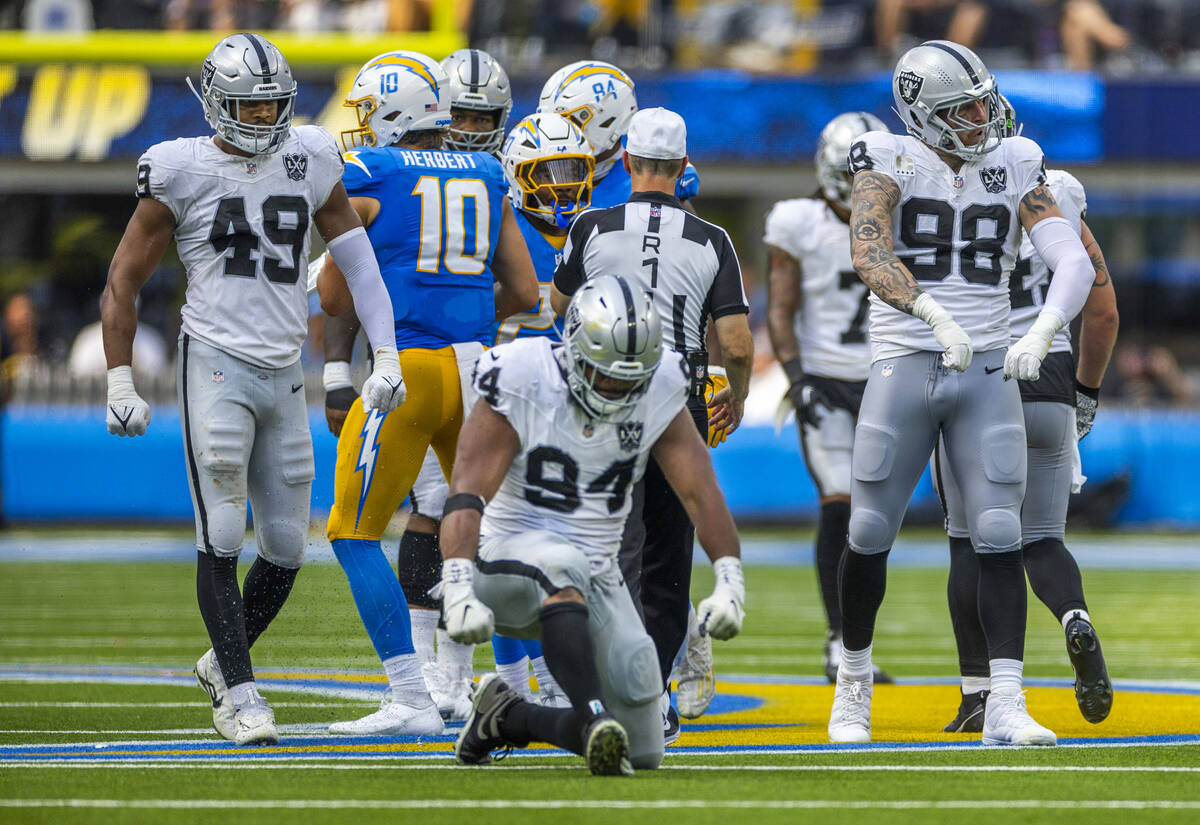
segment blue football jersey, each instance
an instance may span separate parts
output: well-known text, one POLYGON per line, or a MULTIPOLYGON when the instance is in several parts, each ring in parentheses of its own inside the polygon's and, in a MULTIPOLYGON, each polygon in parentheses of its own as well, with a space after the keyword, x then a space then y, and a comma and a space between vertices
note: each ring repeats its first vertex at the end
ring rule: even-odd
POLYGON ((555 271, 562 257, 561 251, 567 236, 553 239, 559 242, 557 246, 537 228, 538 219, 530 217, 520 210, 513 210, 530 254, 539 284, 539 302, 528 310, 511 316, 498 325, 495 343, 506 343, 517 338, 544 336, 561 336, 562 319, 555 313, 550 300, 550 289, 555 271))
POLYGON ((602 209, 626 203, 632 194, 631 178, 619 159, 602 180, 595 184, 592 194, 590 207, 596 209, 602 209))
POLYGON ((349 195, 377 199, 381 209, 367 230, 394 308, 397 348, 440 348, 453 343, 475 341, 489 345, 494 340, 495 314, 491 263, 499 237, 504 200, 508 187, 501 166, 493 156, 477 152, 428 151, 383 147, 346 151, 343 182, 349 195))

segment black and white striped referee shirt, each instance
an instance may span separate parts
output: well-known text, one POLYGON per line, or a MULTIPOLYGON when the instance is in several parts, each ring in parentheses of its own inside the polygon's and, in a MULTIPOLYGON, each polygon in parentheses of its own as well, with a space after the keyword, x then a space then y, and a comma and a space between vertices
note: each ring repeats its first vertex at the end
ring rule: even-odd
POLYGON ((664 344, 683 354, 704 350, 707 318, 749 312, 738 259, 726 231, 684 210, 679 200, 662 192, 634 192, 628 203, 582 213, 573 222, 552 282, 561 293, 570 296, 589 278, 606 274, 618 274, 650 291, 663 324, 664 344))

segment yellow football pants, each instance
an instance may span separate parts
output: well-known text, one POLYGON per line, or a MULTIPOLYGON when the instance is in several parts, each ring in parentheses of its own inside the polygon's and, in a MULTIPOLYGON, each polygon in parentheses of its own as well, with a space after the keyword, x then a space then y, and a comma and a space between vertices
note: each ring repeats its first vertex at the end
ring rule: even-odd
POLYGON ((361 401, 354 401, 339 438, 335 477, 335 498, 326 529, 329 540, 348 538, 377 540, 415 482, 428 448, 432 445, 446 478, 450 478, 459 433, 464 416, 463 392, 460 382, 460 357, 451 346, 435 350, 414 348, 401 351, 398 355, 407 390, 406 401, 390 413, 364 412, 361 401))

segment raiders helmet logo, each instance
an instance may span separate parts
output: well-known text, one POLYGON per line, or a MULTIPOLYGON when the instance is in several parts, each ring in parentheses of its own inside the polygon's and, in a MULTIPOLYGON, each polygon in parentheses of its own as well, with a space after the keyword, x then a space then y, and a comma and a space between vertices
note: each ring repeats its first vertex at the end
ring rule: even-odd
POLYGON ((901 98, 907 105, 913 105, 919 97, 923 86, 924 78, 910 70, 906 70, 901 72, 897 78, 897 87, 901 98))
POLYGON ((643 424, 640 422, 624 422, 618 424, 618 438, 621 449, 628 452, 636 451, 639 447, 641 442, 643 430, 643 424))
POLYGON ((987 192, 995 194, 1006 190, 1006 169, 1003 167, 991 167, 980 170, 980 178, 987 192))
POLYGON ((303 180, 306 176, 308 159, 307 155, 299 154, 284 154, 283 159, 284 166, 288 177, 292 180, 297 181, 303 180))

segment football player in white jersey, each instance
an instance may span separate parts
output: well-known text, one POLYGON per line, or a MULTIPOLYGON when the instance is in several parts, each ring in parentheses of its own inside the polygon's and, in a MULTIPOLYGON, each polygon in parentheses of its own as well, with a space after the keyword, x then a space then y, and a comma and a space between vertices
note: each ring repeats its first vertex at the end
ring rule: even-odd
POLYGON ((662 348, 660 322, 650 296, 620 276, 606 275, 587 281, 573 297, 566 314, 562 345, 546 337, 523 338, 484 353, 476 366, 475 385, 480 398, 463 428, 442 529, 444 618, 449 634, 462 641, 484 641, 495 630, 517 638, 540 638, 551 670, 571 702, 571 708, 548 708, 523 700, 495 673, 479 682, 470 715, 456 744, 456 757, 463 764, 484 764, 493 749, 543 740, 585 756, 593 774, 626 774, 660 765, 664 747, 658 701, 662 687, 655 648, 641 621, 618 569, 617 556, 632 485, 643 475, 652 452, 695 521, 699 540, 713 562, 716 578, 714 593, 697 607, 701 625, 713 638, 729 639, 740 630, 744 614, 744 590, 737 533, 700 436, 685 406, 690 380, 681 355, 662 348))
MULTIPOLYGON (((814 161, 819 189, 808 197, 777 202, 766 218, 764 241, 768 248, 769 266, 767 323, 772 346, 790 382, 787 399, 794 408, 804 458, 819 495, 820 512, 815 544, 815 566, 828 624, 823 666, 830 683, 835 681, 842 648, 842 626, 837 587, 838 567, 845 545, 850 514, 850 465, 854 427, 870 367, 866 330, 869 291, 852 267, 849 237, 849 200, 851 181, 845 161, 851 144, 866 131, 889 131, 881 120, 866 112, 847 112, 834 117, 820 133, 814 161)), ((875 684, 892 681, 878 666, 874 670, 875 684)))
POLYGON ((1081 310, 1096 275, 1078 233, 1062 215, 1046 183, 1042 150, 1027 138, 1002 136, 1005 117, 994 79, 974 52, 950 41, 928 41, 904 53, 891 81, 896 109, 910 136, 869 132, 852 145, 847 162, 854 179, 851 195, 851 243, 854 266, 872 292, 869 330, 873 362, 856 427, 852 462, 851 519, 840 581, 844 646, 829 725, 831 742, 869 742, 872 683, 871 646, 876 615, 885 591, 887 558, 913 490, 940 434, 965 503, 968 531, 979 561, 979 611, 988 646, 990 689, 982 736, 984 744, 1053 745, 1057 737, 1028 715, 1022 689, 1026 604, 1020 513, 1026 477, 1025 431, 1018 386, 1005 378, 1035 380, 1055 334, 1081 310), (1022 227, 1054 276, 1036 322, 1010 347, 1008 278, 1018 254, 1022 227))
MULTIPOLYGON (((1084 219, 1087 204, 1083 186, 1067 171, 1050 169, 1046 180, 1064 216, 1080 234, 1097 274, 1082 312, 1078 367, 1072 352, 1069 328, 1065 327, 1055 335, 1037 381, 1019 381, 1026 430, 1028 471, 1026 496, 1021 510, 1023 563, 1032 589, 1064 627, 1069 658, 1075 672, 1076 699, 1084 718, 1095 724, 1106 719, 1111 708, 1113 694, 1100 643, 1087 608, 1079 567, 1064 543, 1069 494, 1083 482, 1077 444, 1092 427, 1100 383, 1115 344, 1119 322, 1115 294, 1103 255, 1084 219)), ((951 554, 948 594, 962 677, 962 697, 956 718, 944 728, 948 732, 979 732, 982 728, 989 678, 986 640, 978 620, 978 564, 967 532, 963 500, 939 443, 931 463, 932 475, 945 507, 951 554)), ((1036 320, 1053 277, 1026 234, 1010 282, 1012 341, 1018 340, 1036 320)), ((1016 119, 1008 106, 1008 130, 1016 131, 1016 119)))
POLYGON ((174 237, 188 278, 178 358, 179 401, 189 482, 196 515, 198 559, 197 597, 213 646, 196 664, 196 676, 211 698, 215 730, 241 745, 277 742, 273 713, 256 689, 248 650, 282 607, 301 565, 307 540, 313 460, 299 351, 307 331, 306 269, 311 225, 322 235, 345 276, 374 352, 375 366, 363 389, 363 406, 386 412, 403 401, 405 391, 395 346, 390 303, 371 246, 341 183, 342 161, 332 137, 318 126, 291 126, 296 87, 286 60, 272 44, 256 34, 240 33, 221 39, 204 61, 198 96, 216 136, 178 139, 153 146, 139 159, 137 187, 139 202, 113 258, 102 304, 103 337, 108 366, 108 432, 134 436, 145 433, 151 411, 133 387, 129 364, 136 325, 135 299, 174 237), (246 527, 247 495, 252 508, 259 554, 239 591, 236 569, 246 527))

